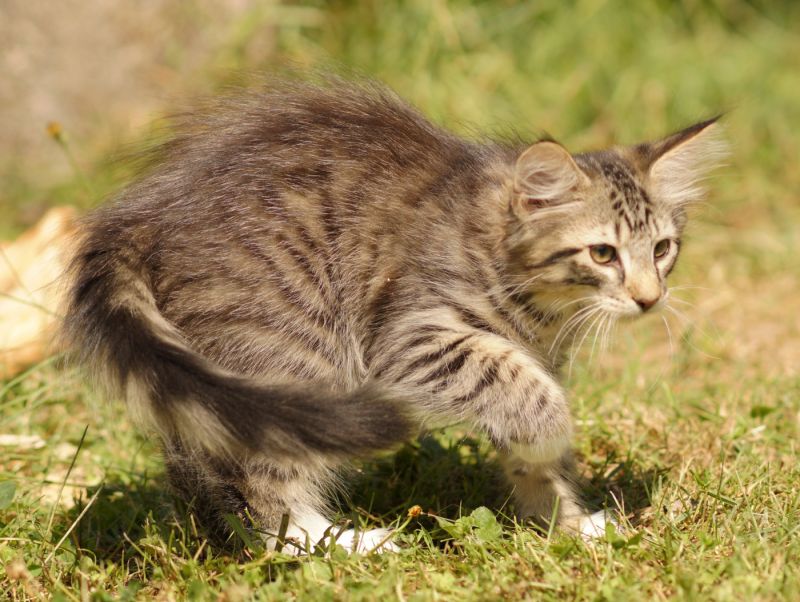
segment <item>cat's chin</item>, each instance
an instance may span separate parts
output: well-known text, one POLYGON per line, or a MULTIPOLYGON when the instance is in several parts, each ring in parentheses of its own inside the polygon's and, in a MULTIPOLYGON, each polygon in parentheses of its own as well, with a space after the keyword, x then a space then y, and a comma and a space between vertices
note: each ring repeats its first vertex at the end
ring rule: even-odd
POLYGON ((624 322, 633 322, 639 320, 646 314, 643 312, 637 308, 638 309, 619 312, 614 314, 614 317, 618 320, 624 322))
POLYGON ((643 317, 656 315, 660 314, 663 307, 663 301, 660 301, 648 309, 643 309, 637 306, 625 309, 624 311, 619 314, 619 318, 626 320, 626 321, 637 320, 643 317))

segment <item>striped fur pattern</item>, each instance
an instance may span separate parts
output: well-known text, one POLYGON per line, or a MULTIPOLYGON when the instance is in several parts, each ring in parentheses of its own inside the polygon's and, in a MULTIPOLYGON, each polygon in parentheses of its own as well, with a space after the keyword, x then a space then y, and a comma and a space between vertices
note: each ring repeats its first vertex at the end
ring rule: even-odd
POLYGON ((223 102, 177 123, 175 138, 160 151, 158 164, 111 204, 87 217, 74 262, 63 336, 81 362, 111 391, 124 397, 133 415, 162 437, 171 480, 212 530, 224 531, 220 517, 229 512, 252 517, 264 532, 275 534, 283 515, 290 514, 289 535, 315 541, 327 533, 325 494, 342 462, 391 447, 423 427, 463 422, 484 432, 505 456, 521 513, 548 520, 558 498, 559 518, 566 527, 584 514, 569 479, 570 406, 557 374, 573 342, 621 317, 639 315, 664 298, 666 277, 675 263, 688 202, 697 199, 699 182, 719 154, 715 121, 701 123, 660 142, 573 156, 552 140, 525 145, 466 141, 438 128, 389 91, 375 84, 332 81, 321 84, 284 84, 223 102), (612 249, 613 260, 605 260, 603 245, 612 249))

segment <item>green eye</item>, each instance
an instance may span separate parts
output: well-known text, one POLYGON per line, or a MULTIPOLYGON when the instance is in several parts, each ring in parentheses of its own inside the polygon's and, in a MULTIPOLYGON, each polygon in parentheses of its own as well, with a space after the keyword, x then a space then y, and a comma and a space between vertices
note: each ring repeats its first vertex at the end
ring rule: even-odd
POLYGON ((607 264, 617 259, 617 253, 615 247, 609 245, 601 244, 589 247, 590 255, 594 261, 600 264, 607 264))
POLYGON ((668 239, 664 239, 655 244, 654 250, 654 254, 655 258, 661 258, 665 256, 669 252, 671 245, 671 241, 668 239))

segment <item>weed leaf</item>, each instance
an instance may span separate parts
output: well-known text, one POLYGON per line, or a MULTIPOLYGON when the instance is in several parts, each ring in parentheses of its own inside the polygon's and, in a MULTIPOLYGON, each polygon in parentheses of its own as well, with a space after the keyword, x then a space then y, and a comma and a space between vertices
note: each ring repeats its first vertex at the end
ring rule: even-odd
POLYGON ((11 504, 14 498, 16 491, 16 483, 13 481, 4 481, 0 483, 0 510, 8 508, 11 504))

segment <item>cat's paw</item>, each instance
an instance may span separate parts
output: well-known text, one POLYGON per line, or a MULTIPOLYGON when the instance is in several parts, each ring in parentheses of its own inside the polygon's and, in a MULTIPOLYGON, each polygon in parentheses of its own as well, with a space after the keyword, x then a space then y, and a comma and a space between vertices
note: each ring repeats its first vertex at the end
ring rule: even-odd
MULTIPOLYGON (((311 553, 320 548, 329 552, 334 544, 350 553, 368 554, 372 553, 395 552, 401 549, 391 540, 394 533, 391 529, 378 528, 364 531, 349 529, 337 534, 330 532, 315 543, 308 538, 286 537, 284 543, 280 548, 284 553, 296 556, 303 556, 311 553)), ((275 549, 275 540, 270 540, 271 547, 275 549)))
POLYGON ((364 531, 356 531, 352 529, 345 531, 336 538, 336 545, 340 546, 351 552, 357 552, 362 554, 366 554, 374 552, 380 553, 387 552, 396 552, 400 548, 392 541, 393 531, 385 528, 377 528, 364 531))
POLYGON ((329 550, 335 541, 336 545, 350 552, 356 552, 364 554, 374 552, 398 551, 398 546, 391 541, 394 532, 389 529, 381 528, 356 531, 352 529, 341 531, 326 518, 316 511, 297 511, 294 516, 285 534, 283 543, 279 544, 277 537, 272 535, 267 537, 267 543, 270 549, 279 549, 285 553, 300 556, 312 553, 319 547, 329 550))
POLYGON ((601 510, 591 514, 580 516, 573 528, 581 538, 590 542, 594 540, 605 536, 607 524, 612 524, 619 529, 619 523, 609 511, 605 510, 601 510))

